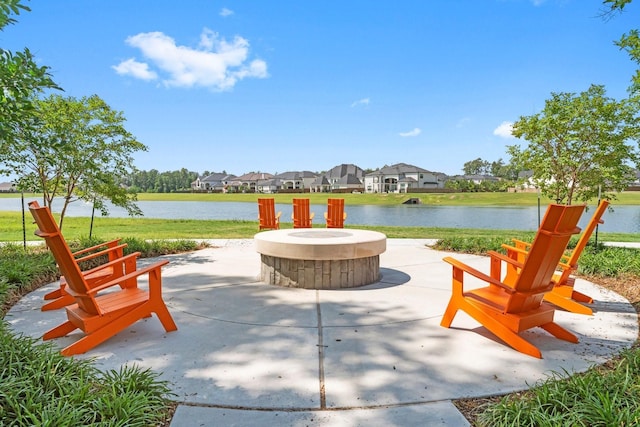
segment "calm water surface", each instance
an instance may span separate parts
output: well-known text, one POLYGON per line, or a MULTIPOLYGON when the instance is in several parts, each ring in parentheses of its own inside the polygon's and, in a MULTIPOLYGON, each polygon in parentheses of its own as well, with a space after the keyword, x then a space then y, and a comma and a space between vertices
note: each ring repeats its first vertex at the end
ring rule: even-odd
MULTIPOLYGON (((356 225, 373 225, 506 229, 534 230, 538 228, 539 214, 543 216, 546 206, 542 206, 540 214, 537 207, 462 207, 417 205, 378 206, 346 205, 345 209, 348 215, 346 223, 356 225)), ((141 201, 137 203, 146 218, 240 220, 257 221, 258 211, 257 204, 237 202, 153 201, 141 201)), ((605 223, 598 229, 603 232, 612 232, 633 233, 640 232, 640 206, 614 206, 613 211, 608 211, 603 218, 605 223)), ((74 202, 67 209, 67 216, 91 216, 91 205, 80 202, 74 202)), ((20 198, 0 198, 0 211, 18 211, 22 210, 20 198)), ((276 211, 282 211, 281 222, 291 222, 292 208, 290 204, 276 204, 276 211)), ((323 216, 327 205, 311 205, 311 211, 315 213, 315 223, 324 223, 323 216)), ((110 207, 109 217, 127 217, 126 211, 117 207, 110 207)), ((593 213, 593 207, 583 215, 579 226, 584 227, 593 213)), ((58 213, 62 205, 61 201, 55 201, 53 210, 58 213)))

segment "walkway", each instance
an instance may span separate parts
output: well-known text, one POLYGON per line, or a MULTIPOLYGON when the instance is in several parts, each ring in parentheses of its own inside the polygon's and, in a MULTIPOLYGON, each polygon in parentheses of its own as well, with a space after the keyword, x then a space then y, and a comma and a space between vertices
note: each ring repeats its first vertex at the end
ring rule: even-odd
MULTIPOLYGON (((469 425, 450 400, 499 394, 525 389, 553 372, 583 371, 631 345, 638 335, 637 316, 630 304, 618 295, 579 279, 575 287, 596 298, 595 316, 589 317, 558 311, 555 319, 579 335, 581 342, 576 345, 554 339, 539 328, 525 333, 542 351, 544 360, 524 356, 503 344, 463 313, 459 313, 450 330, 438 326, 451 292, 451 267, 441 260, 446 254, 425 247, 426 240, 389 239, 386 252, 381 255, 382 281, 365 287, 338 291, 322 291, 282 288, 257 282, 261 262, 251 240, 220 240, 211 242, 218 247, 168 257, 172 262, 163 269, 165 298, 180 330, 166 334, 156 318, 143 320, 82 357, 95 359, 98 367, 105 370, 132 363, 162 372, 161 379, 170 381, 175 400, 181 402, 170 426, 378 426, 469 425)), ((25 296, 5 317, 15 330, 36 337, 65 319, 64 311, 41 313, 42 295, 56 285, 50 285, 25 296)), ((486 272, 489 264, 485 257, 457 254, 453 256, 486 272)), ((57 340, 61 346, 77 339, 73 336, 57 340)))

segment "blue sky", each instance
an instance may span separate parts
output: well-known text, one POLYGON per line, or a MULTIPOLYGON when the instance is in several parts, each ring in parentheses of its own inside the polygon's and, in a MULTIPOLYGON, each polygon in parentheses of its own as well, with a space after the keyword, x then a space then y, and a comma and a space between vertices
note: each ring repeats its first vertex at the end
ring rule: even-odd
POLYGON ((383 0, 313 1, 111 0, 33 0, 26 3, 33 11, 19 15, 18 23, 0 32, 0 47, 14 51, 29 47, 41 65, 48 65, 67 96, 81 97, 96 94, 127 117, 126 128, 150 149, 135 156, 137 168, 144 169, 226 172, 238 175, 254 171, 274 173, 296 170, 323 171, 345 162, 367 169, 402 162, 450 175, 462 173, 463 163, 479 157, 487 161, 508 160, 505 147, 519 141, 509 137, 509 123, 540 111, 552 92, 581 92, 592 84, 604 84, 610 97, 623 98, 636 65, 613 44, 625 32, 637 27, 637 5, 631 4, 625 13, 606 20, 600 16, 604 8, 601 0, 453 0, 449 1, 383 0))

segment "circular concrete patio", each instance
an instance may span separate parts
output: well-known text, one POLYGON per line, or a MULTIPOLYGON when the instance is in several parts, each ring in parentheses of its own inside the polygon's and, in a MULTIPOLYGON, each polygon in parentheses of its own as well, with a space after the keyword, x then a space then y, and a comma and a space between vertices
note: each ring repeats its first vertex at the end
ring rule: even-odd
MULTIPOLYGON (((637 314, 624 298, 579 279, 575 287, 596 298, 594 317, 557 311, 556 321, 576 333, 580 339, 579 345, 557 340, 539 328, 526 332, 527 338, 541 349, 544 359, 531 358, 508 347, 463 313, 458 314, 450 330, 438 326, 451 292, 451 268, 441 260, 446 254, 429 249, 424 240, 388 239, 386 252, 380 255, 381 280, 368 286, 344 290, 313 290, 277 287, 259 282, 260 257, 252 240, 223 240, 212 242, 220 247, 167 257, 172 262, 163 269, 164 298, 179 328, 177 332, 165 333, 156 317, 141 321, 81 357, 94 359, 98 369, 118 369, 124 364, 135 364, 161 372, 160 378, 169 381, 176 401, 180 402, 171 426, 212 425, 390 425, 468 425, 450 401, 459 398, 484 396, 524 390, 552 373, 579 372, 603 362, 637 340, 637 314)), ((42 297, 54 284, 27 295, 4 318, 15 331, 36 337, 65 319, 64 311, 41 312, 42 297)), ((487 258, 456 253, 452 256, 481 270, 489 269, 487 258)), ((60 348, 77 338, 73 335, 56 341, 60 348)))

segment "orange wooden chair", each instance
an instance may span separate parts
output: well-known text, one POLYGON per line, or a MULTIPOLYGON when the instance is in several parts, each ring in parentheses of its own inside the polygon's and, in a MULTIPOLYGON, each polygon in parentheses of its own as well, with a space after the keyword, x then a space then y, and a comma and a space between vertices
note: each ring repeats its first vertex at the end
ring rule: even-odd
POLYGON ((555 286, 552 277, 572 235, 579 233, 580 229, 576 226, 585 206, 581 205, 567 206, 550 204, 527 257, 523 264, 509 257, 493 251, 489 252, 490 258, 490 275, 485 274, 450 257, 443 258, 453 266, 452 295, 440 325, 449 328, 458 310, 464 311, 511 347, 521 352, 535 357, 542 358, 540 350, 518 334, 523 331, 538 326, 560 339, 575 343, 579 342, 576 336, 553 321, 555 309, 553 305, 543 302, 543 296, 555 286), (518 266, 518 276, 512 285, 500 280, 502 276, 501 267, 503 262, 518 266), (465 273, 486 282, 488 286, 464 292, 463 288, 465 273))
POLYGON ((347 214, 344 210, 344 199, 333 199, 329 198, 327 202, 327 211, 324 215, 326 222, 326 228, 344 228, 344 222, 347 218, 347 214))
POLYGON ((293 228, 312 228, 312 221, 316 213, 310 212, 310 208, 309 199, 294 198, 292 201, 293 203, 293 210, 292 214, 293 228))
MULTIPOLYGON (((124 257, 124 248, 128 245, 124 244, 120 244, 120 239, 116 239, 77 251, 72 254, 80 266, 85 262, 92 260, 104 258, 110 265, 106 267, 100 265, 82 272, 89 285, 93 287, 107 281, 124 275, 124 263, 111 263, 111 262, 124 257)), ((43 299, 50 301, 41 307, 42 311, 58 309, 74 303, 75 298, 66 291, 66 279, 61 275, 59 288, 46 294, 43 299)))
MULTIPOLYGON (((592 309, 582 303, 593 304, 593 299, 589 296, 582 293, 574 289, 575 278, 571 276, 578 269, 578 260, 597 226, 605 222, 601 219, 609 205, 609 201, 604 201, 600 202, 589 222, 580 237, 575 247, 563 255, 553 278, 555 285, 549 293, 545 294, 544 299, 563 309, 575 313, 590 315, 594 314, 592 309)), ((513 239, 515 246, 502 245, 516 259, 523 262, 531 246, 530 243, 515 239, 513 239)), ((507 275, 511 278, 514 274, 512 273, 507 275)))
POLYGON ((275 213, 275 202, 273 198, 258 198, 259 218, 259 230, 268 229, 279 229, 280 220, 281 212, 275 213))
POLYGON ((75 298, 75 304, 65 307, 68 320, 42 335, 44 340, 65 336, 76 329, 82 330, 85 335, 77 341, 62 350, 63 355, 81 354, 93 348, 139 320, 156 314, 167 332, 178 330, 162 298, 161 289, 161 267, 167 264, 167 260, 161 261, 140 269, 136 265, 138 253, 130 254, 111 263, 124 262, 126 274, 121 277, 90 287, 71 252, 48 207, 40 207, 37 203, 31 202, 28 207, 38 227, 35 234, 44 238, 66 280, 67 292, 75 298), (147 274, 149 278, 149 291, 138 288, 137 277, 147 274), (122 288, 112 289, 118 285, 122 288))

